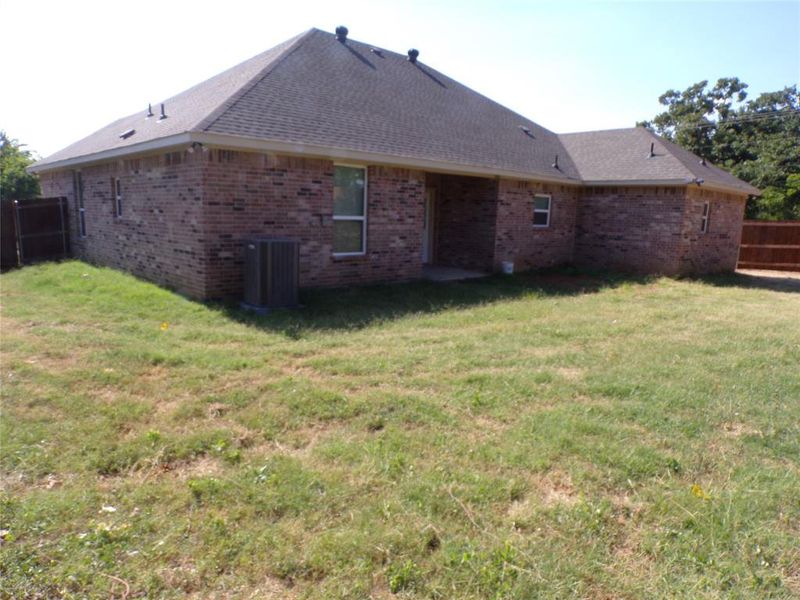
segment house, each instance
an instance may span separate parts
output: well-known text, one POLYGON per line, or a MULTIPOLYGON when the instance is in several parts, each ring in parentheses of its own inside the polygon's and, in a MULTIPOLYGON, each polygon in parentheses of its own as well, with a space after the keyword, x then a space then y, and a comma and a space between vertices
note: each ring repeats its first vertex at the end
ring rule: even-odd
POLYGON ((519 270, 569 263, 650 273, 679 274, 733 270, 736 264, 745 200, 758 190, 642 128, 557 135, 421 63, 416 49, 402 55, 348 39, 346 27, 334 34, 312 29, 172 98, 117 121, 35 164, 30 170, 40 175, 44 195, 69 197, 74 253, 87 261, 123 269, 196 298, 236 297, 242 295, 243 237, 254 233, 288 236, 301 241, 300 286, 315 287, 412 280, 423 277, 424 265, 441 265, 493 272, 509 261, 519 270))

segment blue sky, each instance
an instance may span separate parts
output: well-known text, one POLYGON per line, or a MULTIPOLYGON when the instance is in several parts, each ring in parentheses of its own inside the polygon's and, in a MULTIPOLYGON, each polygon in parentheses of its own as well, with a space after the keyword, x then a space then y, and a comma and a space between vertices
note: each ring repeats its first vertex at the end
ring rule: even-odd
POLYGON ((702 2, 454 1, 323 1, 165 0, 161 3, 82 0, 58 1, 0 0, 0 20, 4 25, 3 92, 0 96, 0 127, 45 156, 123 115, 141 110, 312 26, 331 31, 340 23, 350 27, 350 37, 404 53, 410 46, 420 49, 420 60, 557 132, 630 126, 659 112, 658 96, 669 88, 682 89, 700 80, 736 75, 750 84, 751 96, 797 83, 800 78, 800 2, 702 2))

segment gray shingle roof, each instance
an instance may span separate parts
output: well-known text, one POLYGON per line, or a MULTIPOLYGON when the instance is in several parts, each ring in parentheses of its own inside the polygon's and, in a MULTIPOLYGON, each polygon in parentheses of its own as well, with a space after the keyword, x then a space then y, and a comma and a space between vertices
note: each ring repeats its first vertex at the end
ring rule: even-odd
POLYGON ((333 34, 312 29, 164 101, 168 118, 159 122, 157 104, 152 118, 145 119, 145 110, 119 120, 36 164, 37 171, 58 162, 125 148, 186 132, 203 132, 387 155, 401 159, 418 159, 566 181, 593 180, 651 180, 703 178, 752 193, 753 188, 722 171, 708 166, 709 175, 695 175, 690 165, 698 158, 653 136, 662 155, 656 159, 645 159, 651 133, 637 129, 557 135, 420 62, 411 63, 406 56, 352 40, 341 44, 333 34), (135 128, 134 135, 122 140, 120 133, 135 128), (552 167, 557 154, 559 169, 552 167))
POLYGON ((703 165, 700 158, 679 146, 660 137, 643 127, 630 128, 565 134, 558 135, 560 140, 578 168, 581 179, 586 182, 633 182, 678 180, 685 181, 702 180, 706 183, 736 189, 749 194, 758 194, 758 189, 707 162, 703 165), (654 157, 649 156, 651 142, 654 146, 654 157))
POLYGON ((268 69, 289 49, 306 34, 301 34, 205 81, 163 101, 168 118, 159 121, 160 108, 157 104, 153 106, 154 117, 147 119, 145 106, 141 111, 118 120, 38 162, 37 166, 72 158, 91 155, 103 151, 131 146, 176 134, 198 130, 205 119, 223 109, 227 101, 255 78, 268 69), (119 137, 121 133, 130 129, 135 129, 135 134, 125 139, 119 137))

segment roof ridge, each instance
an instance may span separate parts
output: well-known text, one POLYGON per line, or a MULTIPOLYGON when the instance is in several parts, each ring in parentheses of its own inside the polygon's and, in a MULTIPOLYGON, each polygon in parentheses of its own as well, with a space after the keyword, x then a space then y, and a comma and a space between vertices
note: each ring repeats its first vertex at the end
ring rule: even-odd
MULTIPOLYGON (((189 128, 189 131, 205 131, 216 121, 236 104, 238 100, 262 80, 290 54, 294 51, 312 34, 320 30, 313 27, 282 43, 287 46, 252 77, 221 102, 218 106, 201 119, 197 124, 189 128)), ((270 52, 271 48, 261 53, 270 52)))
POLYGON ((602 129, 587 130, 562 133, 557 133, 558 137, 566 136, 583 135, 597 133, 605 133, 626 131, 630 131, 642 128, 645 128, 641 126, 635 126, 631 127, 625 127, 602 129))

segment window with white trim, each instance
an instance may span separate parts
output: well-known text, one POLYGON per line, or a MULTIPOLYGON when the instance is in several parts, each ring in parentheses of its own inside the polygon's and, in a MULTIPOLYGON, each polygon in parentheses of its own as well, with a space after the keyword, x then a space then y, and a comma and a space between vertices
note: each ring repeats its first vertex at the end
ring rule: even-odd
POLYGON ((366 168, 338 165, 334 169, 333 228, 333 254, 341 256, 364 254, 366 249, 366 203, 367 193, 366 168))
POLYGON ((533 226, 545 228, 549 226, 550 222, 551 204, 551 196, 549 195, 538 194, 534 196, 533 217, 533 226))
POLYGON ((123 211, 122 199, 121 182, 120 178, 112 178, 112 193, 114 210, 114 214, 116 218, 121 218, 123 211))
POLYGON ((710 203, 706 202, 703 205, 703 209, 701 221, 701 233, 707 233, 709 228, 710 212, 710 203))
POLYGON ((78 219, 78 231, 80 239, 86 237, 86 223, 85 216, 84 193, 81 172, 79 171, 73 171, 73 191, 75 199, 78 219))

